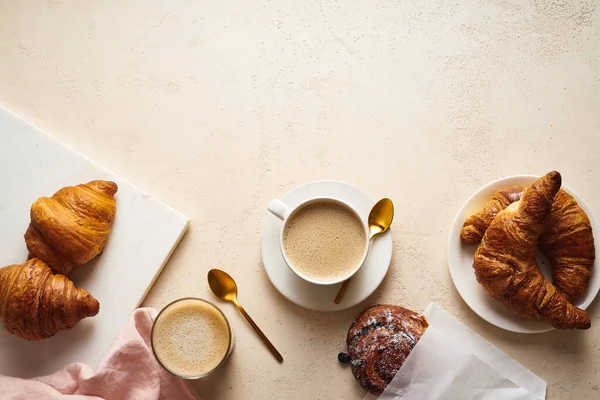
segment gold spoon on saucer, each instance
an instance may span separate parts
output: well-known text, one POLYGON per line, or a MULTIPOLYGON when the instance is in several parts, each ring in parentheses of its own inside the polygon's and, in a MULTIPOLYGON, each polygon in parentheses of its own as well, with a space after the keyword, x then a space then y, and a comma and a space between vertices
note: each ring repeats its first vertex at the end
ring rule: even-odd
POLYGON ((223 271, 218 269, 213 269, 208 272, 208 282, 211 289, 214 294, 221 299, 227 301, 232 302, 256 332, 274 356, 280 363, 283 362, 283 358, 276 348, 273 345, 244 309, 237 300, 237 287, 236 283, 230 275, 223 271))
MULTIPOLYGON (((369 241, 373 239, 376 236, 386 231, 392 224, 394 213, 393 201, 388 198, 383 198, 375 204, 369 214, 368 219, 369 233, 370 231, 369 241)), ((339 304, 341 301, 352 278, 350 278, 344 281, 335 298, 335 304, 339 304)))

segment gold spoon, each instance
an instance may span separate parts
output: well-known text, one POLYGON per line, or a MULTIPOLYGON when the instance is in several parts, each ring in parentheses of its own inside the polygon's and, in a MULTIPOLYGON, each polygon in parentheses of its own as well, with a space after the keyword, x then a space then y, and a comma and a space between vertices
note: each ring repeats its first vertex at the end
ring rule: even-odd
POLYGON ((237 300, 237 287, 236 283, 230 275, 223 271, 218 269, 211 269, 208 274, 208 279, 209 285, 213 293, 222 300, 232 302, 256 332, 274 356, 280 363, 284 361, 281 355, 269 340, 251 318, 237 300))
MULTIPOLYGON (((375 204, 369 214, 368 219, 369 233, 370 231, 369 241, 379 234, 385 232, 392 224, 394 213, 394 209, 393 202, 388 198, 383 198, 375 204)), ((341 301, 352 278, 350 278, 344 281, 335 298, 335 304, 339 304, 341 301)))

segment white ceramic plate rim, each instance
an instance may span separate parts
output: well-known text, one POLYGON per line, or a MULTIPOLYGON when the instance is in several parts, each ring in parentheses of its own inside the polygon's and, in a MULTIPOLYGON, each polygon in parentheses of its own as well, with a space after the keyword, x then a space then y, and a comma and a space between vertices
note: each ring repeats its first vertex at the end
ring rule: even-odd
MULTIPOLYGON (((483 289, 476 280, 472 268, 472 260, 467 266, 462 259, 467 251, 473 254, 476 246, 463 246, 460 241, 460 231, 468 215, 481 208, 494 192, 504 187, 529 184, 540 177, 533 175, 517 175, 503 178, 494 181, 477 190, 463 205, 456 215, 449 233, 447 254, 450 273, 455 286, 460 295, 473 311, 486 321, 500 328, 517 333, 538 333, 550 331, 555 329, 544 322, 525 319, 513 314, 498 302, 487 295, 483 289), (465 279, 465 270, 468 266, 472 278, 465 279), (495 307, 492 302, 497 303, 495 307), (481 298, 482 294, 485 298, 481 298)), ((594 299, 600 289, 600 275, 597 271, 600 245, 600 225, 594 212, 584 199, 571 189, 563 185, 562 189, 572 195, 589 217, 594 234, 594 239, 596 250, 596 259, 587 292, 579 299, 574 304, 580 308, 586 309, 594 299)))
MULTIPOLYGON (((264 267, 267 275, 277 290, 289 301, 299 306, 310 310, 324 312, 341 311, 352 307, 366 300, 379 286, 385 277, 390 266, 392 254, 392 235, 390 230, 379 236, 370 243, 368 255, 363 265, 354 276, 346 294, 340 304, 333 303, 335 296, 342 283, 331 285, 318 285, 307 282, 298 277, 286 264, 281 253, 279 238, 282 222, 276 217, 268 213, 265 205, 266 218, 261 237, 261 253, 264 267)), ((376 203, 357 187, 344 182, 332 180, 318 180, 301 185, 288 192, 285 196, 278 198, 292 208, 300 201, 295 197, 302 197, 301 201, 314 197, 334 197, 348 203, 360 214, 361 218, 367 220, 369 210, 376 203), (296 200, 289 201, 290 196, 296 200)))

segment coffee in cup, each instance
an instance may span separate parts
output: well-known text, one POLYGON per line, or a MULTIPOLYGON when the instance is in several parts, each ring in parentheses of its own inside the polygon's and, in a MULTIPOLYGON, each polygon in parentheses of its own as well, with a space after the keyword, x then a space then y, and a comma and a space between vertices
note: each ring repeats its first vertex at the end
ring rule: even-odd
POLYGON ((228 357, 232 349, 232 336, 229 324, 223 313, 214 305, 204 300, 193 298, 183 298, 175 301, 164 308, 154 321, 151 337, 153 351, 157 360, 167 371, 186 379, 197 379, 208 375, 218 368, 228 357))
POLYGON ((366 225, 355 211, 348 205, 338 200, 330 198, 316 198, 303 203, 293 209, 276 199, 270 203, 269 210, 284 221, 281 240, 282 253, 289 267, 300 277, 310 282, 320 284, 335 284, 351 277, 360 267, 364 262, 368 248, 368 237, 366 225))

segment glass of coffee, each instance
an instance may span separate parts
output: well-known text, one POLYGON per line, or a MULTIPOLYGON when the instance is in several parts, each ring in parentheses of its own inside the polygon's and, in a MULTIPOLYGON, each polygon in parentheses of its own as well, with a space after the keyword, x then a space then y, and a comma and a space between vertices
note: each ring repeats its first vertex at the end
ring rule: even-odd
POLYGON ((154 321, 151 334, 151 343, 154 356, 163 368, 173 374, 185 379, 198 379, 210 375, 225 363, 233 349, 233 337, 230 325, 226 317, 221 310, 208 301, 197 298, 188 297, 173 301, 161 310, 154 321))
POLYGON ((273 200, 269 203, 268 210, 283 221, 280 236, 280 245, 283 258, 290 269, 301 278, 309 282, 322 285, 333 285, 344 281, 354 275, 365 262, 369 247, 369 236, 368 225, 350 205, 338 199, 325 197, 310 199, 294 207, 290 207, 278 199, 273 200))

